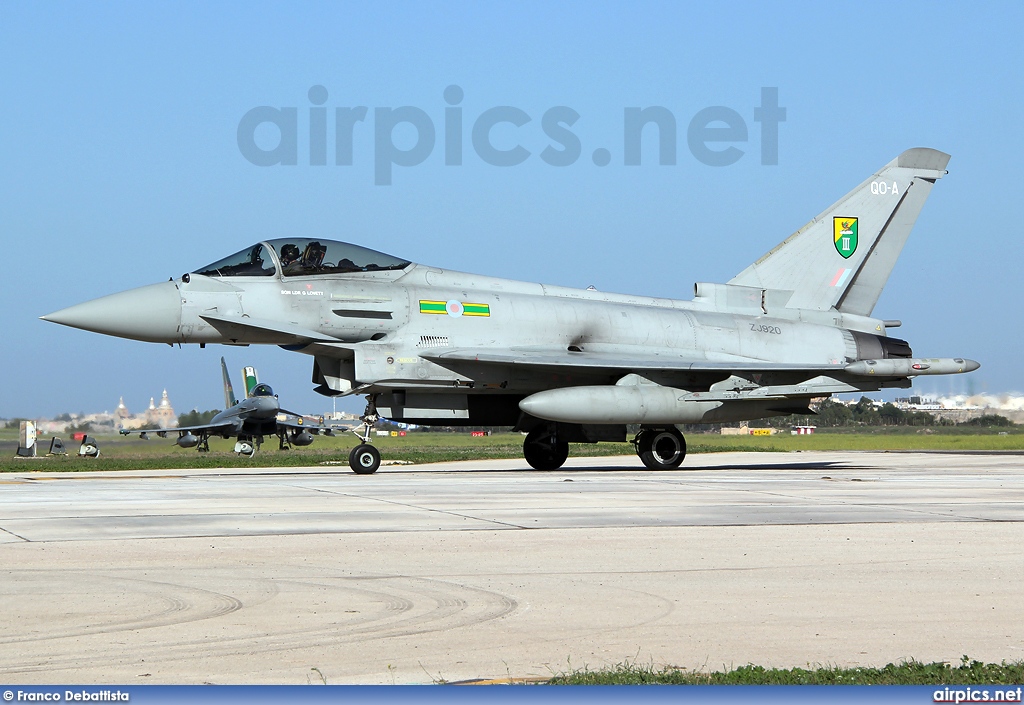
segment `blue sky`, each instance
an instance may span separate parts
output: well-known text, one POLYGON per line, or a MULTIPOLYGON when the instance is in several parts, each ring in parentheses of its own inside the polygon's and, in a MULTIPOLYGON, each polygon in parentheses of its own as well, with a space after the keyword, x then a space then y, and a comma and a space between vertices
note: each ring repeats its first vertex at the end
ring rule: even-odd
MULTIPOLYGON (((332 402, 311 392, 309 357, 273 348, 178 348, 109 338, 38 321, 37 316, 98 296, 178 276, 262 239, 287 235, 339 238, 446 268, 534 281, 690 299, 694 281, 726 281, 907 147, 928 146, 952 153, 948 175, 936 185, 875 313, 905 321, 899 332, 921 356, 971 356, 984 364, 969 380, 974 391, 1023 391, 1020 220, 1024 52, 1019 36, 1024 17, 1020 4, 803 3, 730 6, 675 3, 109 3, 0 3, 0 237, 7 255, 3 281, 0 417, 114 409, 120 395, 136 411, 166 387, 178 410, 221 407, 218 360, 224 354, 233 370, 253 363, 292 408, 328 411, 332 402), (414 105, 429 116, 438 133, 433 151, 417 166, 394 168, 391 186, 374 185, 374 109, 414 105), (237 132, 243 114, 260 105, 297 108, 297 165, 255 166, 239 150, 237 132), (749 134, 740 159, 730 166, 710 167, 689 153, 685 131, 692 117, 708 106, 726 106, 741 116, 749 134), (327 166, 309 166, 310 87, 326 88, 326 108, 368 106, 368 118, 354 128, 352 166, 336 166, 330 130, 327 166), (662 105, 674 114, 679 130, 676 165, 659 165, 656 143, 646 135, 641 166, 623 165, 623 110, 662 105), (495 106, 515 106, 531 119, 524 126, 498 125, 491 141, 502 150, 520 143, 531 155, 519 166, 494 167, 475 155, 469 134, 475 119, 495 106), (581 143, 581 157, 569 166, 550 166, 539 157, 549 140, 540 123, 553 106, 569 106, 581 116, 571 129, 581 143), (778 166, 761 165, 759 124, 753 120, 763 87, 776 87, 787 118, 779 127, 778 166), (444 166, 445 88, 462 88, 463 165, 444 166), (610 165, 596 166, 590 155, 599 147, 610 151, 610 165)), ((399 126, 393 143, 407 150, 417 139, 411 127, 399 126)), ((968 389, 961 379, 919 386, 925 392, 968 389)), ((263 149, 274 145, 265 130, 254 136, 263 149)))

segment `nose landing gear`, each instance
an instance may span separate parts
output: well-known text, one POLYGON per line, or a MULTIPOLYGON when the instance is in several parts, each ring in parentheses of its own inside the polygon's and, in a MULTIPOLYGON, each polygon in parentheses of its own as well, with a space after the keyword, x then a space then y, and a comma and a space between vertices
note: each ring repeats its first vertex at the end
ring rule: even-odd
POLYGON ((263 436, 239 436, 233 450, 237 455, 252 458, 260 448, 263 440, 263 436))
POLYGON ((374 396, 367 395, 367 405, 360 419, 363 423, 361 427, 357 427, 353 432, 362 442, 351 450, 348 458, 350 467, 356 474, 374 474, 380 466, 381 460, 380 452, 370 444, 370 436, 374 423, 380 418, 376 411, 374 396))

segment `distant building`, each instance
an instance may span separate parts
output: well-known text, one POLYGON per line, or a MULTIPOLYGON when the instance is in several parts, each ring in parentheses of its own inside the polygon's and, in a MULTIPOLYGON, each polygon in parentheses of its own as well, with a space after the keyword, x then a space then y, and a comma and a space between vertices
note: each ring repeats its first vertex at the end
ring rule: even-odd
POLYGON ((145 414, 146 425, 162 428, 171 428, 177 426, 177 417, 170 403, 166 389, 162 393, 161 401, 158 406, 154 404, 154 399, 151 397, 150 405, 145 414))
POLYGON ((943 408, 937 400, 919 396, 912 396, 904 398, 896 398, 893 403, 898 408, 902 410, 917 411, 933 411, 943 408))
POLYGON ((738 427, 720 427, 720 435, 750 435, 759 436, 774 435, 777 431, 773 428, 750 428, 745 422, 738 427))

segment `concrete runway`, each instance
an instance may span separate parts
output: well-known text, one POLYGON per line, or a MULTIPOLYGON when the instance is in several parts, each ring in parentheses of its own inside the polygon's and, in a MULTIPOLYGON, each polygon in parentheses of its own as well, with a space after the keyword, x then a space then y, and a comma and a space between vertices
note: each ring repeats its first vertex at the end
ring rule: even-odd
POLYGON ((318 669, 330 683, 411 683, 493 677, 535 677, 585 666, 597 668, 625 661, 714 669, 733 665, 880 664, 907 658, 958 661, 962 654, 989 661, 1024 660, 1024 455, 806 452, 694 455, 680 471, 651 472, 634 457, 574 459, 557 472, 535 472, 519 460, 384 467, 374 476, 357 476, 342 468, 0 475, 0 681, 11 683, 320 683, 318 669))

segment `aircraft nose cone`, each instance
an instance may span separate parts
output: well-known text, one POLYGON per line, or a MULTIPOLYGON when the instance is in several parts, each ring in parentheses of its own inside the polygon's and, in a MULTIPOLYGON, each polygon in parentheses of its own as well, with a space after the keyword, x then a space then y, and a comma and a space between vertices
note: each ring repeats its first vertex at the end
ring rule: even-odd
POLYGON ((253 397, 249 399, 252 403, 253 415, 259 418, 269 419, 276 416, 279 411, 279 404, 277 399, 272 397, 253 397))
POLYGON ((180 341, 181 301, 179 291, 173 282, 169 281, 142 287, 96 299, 41 316, 43 320, 98 333, 142 341, 171 343, 180 341))

